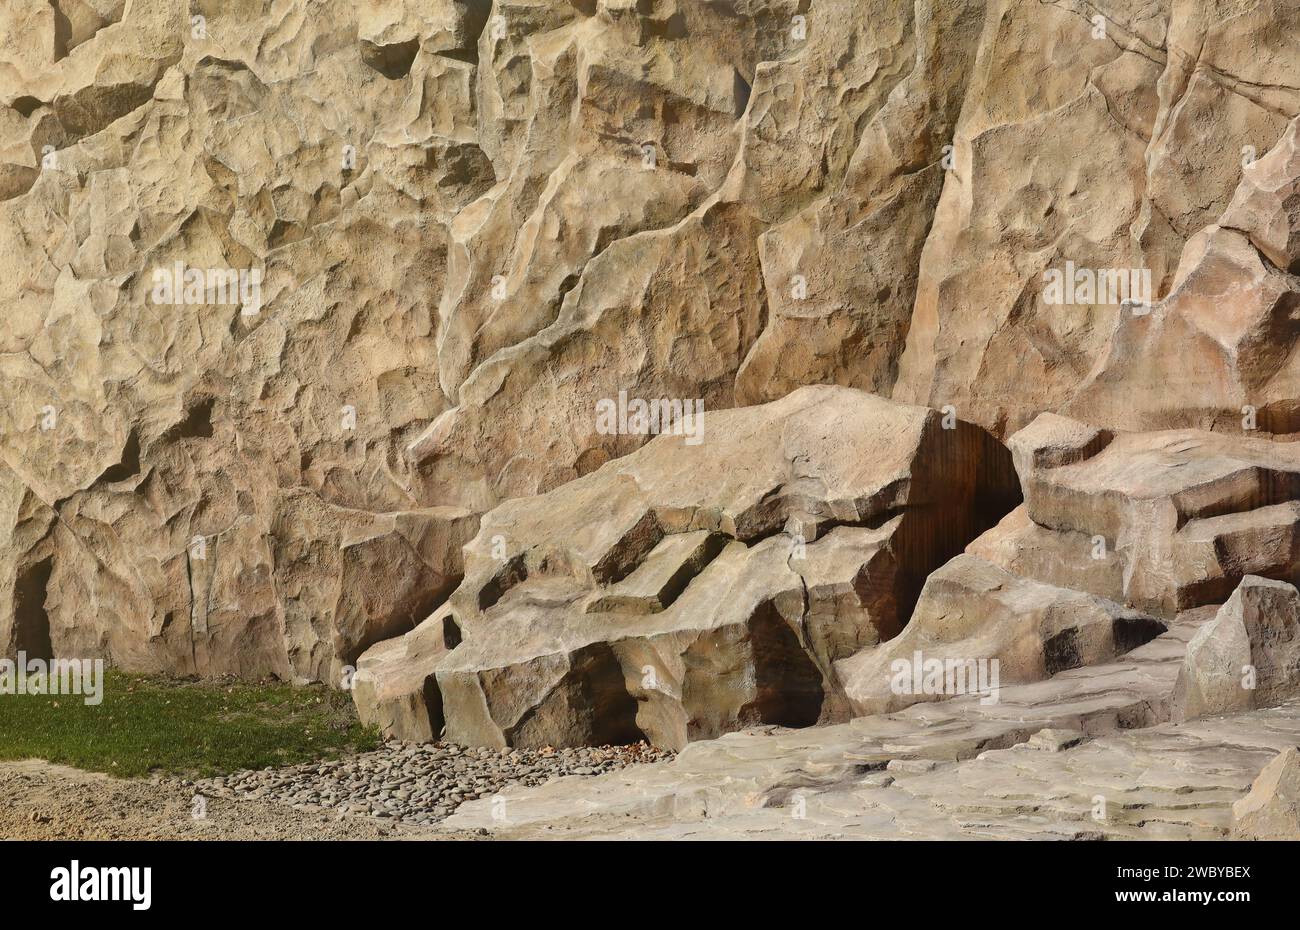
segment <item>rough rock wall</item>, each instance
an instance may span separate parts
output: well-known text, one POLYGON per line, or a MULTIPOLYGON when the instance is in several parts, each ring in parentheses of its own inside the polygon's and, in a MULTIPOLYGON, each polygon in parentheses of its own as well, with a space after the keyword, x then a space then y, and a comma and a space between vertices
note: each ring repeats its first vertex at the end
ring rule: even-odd
POLYGON ((1008 2, 991 4, 955 136, 955 157, 922 259, 917 299, 895 397, 909 402, 956 405, 964 415, 1007 436, 1036 415, 1066 403, 1097 362, 1123 315, 1117 302, 1080 300, 1066 305, 1045 305, 1042 273, 1067 262, 1088 269, 1150 269, 1152 299, 1168 293, 1186 241, 1221 215, 1242 176, 1243 165, 1271 148, 1300 109, 1296 64, 1300 57, 1300 9, 1290 2, 1008 2))
MULTIPOLYGON (((619 396, 700 399, 711 410, 779 399, 805 383, 839 383, 955 413, 1002 436, 1067 403, 1108 363, 1124 312, 1116 303, 1044 304, 1042 272, 1070 260, 1083 268, 1150 268, 1157 299, 1170 294, 1185 244, 1228 209, 1250 154, 1268 153, 1300 110, 1300 11, 1291 0, 1155 0, 1151 3, 993 0, 21 0, 0 10, 0 455, 0 645, 108 657, 128 668, 334 680, 367 646, 412 628, 455 588, 480 515, 504 499, 546 491, 632 451, 649 437, 593 430, 596 401, 619 396), (241 272, 256 285, 239 294, 159 295, 156 271, 241 272)), ((1105 424, 1114 405, 1072 411, 1105 424)))
POLYGON ((447 224, 495 181, 490 161, 475 142, 475 33, 465 28, 470 10, 448 3, 397 9, 397 24, 353 3, 143 2, 119 4, 62 37, 81 4, 6 4, 0 15, 0 99, 6 102, 8 189, 0 207, 3 403, 0 414, 6 518, 0 568, 0 642, 13 649, 15 626, 46 626, 56 652, 106 655, 132 669, 330 679, 364 647, 421 619, 455 583, 459 546, 476 530, 475 516, 410 488, 401 449, 446 406, 437 381, 435 301, 445 279, 447 224), (208 299, 179 304, 156 299, 154 271, 183 267, 260 274, 260 306, 208 299), (409 33, 420 42, 402 77, 381 59, 409 33), (43 571, 45 597, 13 595, 32 579, 43 571))

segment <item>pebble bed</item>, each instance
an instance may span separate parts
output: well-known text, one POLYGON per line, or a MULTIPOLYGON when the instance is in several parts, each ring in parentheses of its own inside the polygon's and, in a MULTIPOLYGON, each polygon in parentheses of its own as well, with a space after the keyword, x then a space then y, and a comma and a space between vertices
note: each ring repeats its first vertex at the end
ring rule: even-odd
POLYGON ((415 825, 432 825, 447 817, 463 802, 493 796, 508 785, 538 786, 559 776, 593 776, 637 764, 650 763, 672 758, 672 752, 641 745, 536 750, 469 748, 447 743, 409 743, 390 741, 378 750, 337 760, 237 772, 221 777, 181 782, 200 795, 219 798, 275 800, 301 810, 333 809, 343 814, 367 815, 415 825))

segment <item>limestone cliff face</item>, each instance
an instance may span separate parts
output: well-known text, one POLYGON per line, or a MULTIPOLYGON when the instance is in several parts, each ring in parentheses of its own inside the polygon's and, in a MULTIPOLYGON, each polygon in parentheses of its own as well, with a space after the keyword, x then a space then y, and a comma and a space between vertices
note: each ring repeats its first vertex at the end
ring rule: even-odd
POLYGON ((406 632, 443 605, 465 575, 463 549, 499 502, 550 491, 638 448, 650 435, 595 429, 596 403, 620 396, 701 400, 708 411, 778 401, 806 384, 836 384, 939 410, 1005 438, 1050 410, 1104 427, 1241 429, 1242 406, 1264 410, 1258 429, 1294 432, 1297 281, 1296 115, 1300 112, 1300 8, 1289 0, 238 0, 19 0, 0 9, 0 648, 108 657, 128 669, 339 681, 366 648, 406 632), (1154 310, 1137 320, 1116 300, 1045 301, 1045 271, 1146 269, 1154 310), (1180 364, 1189 331, 1198 349, 1180 364))

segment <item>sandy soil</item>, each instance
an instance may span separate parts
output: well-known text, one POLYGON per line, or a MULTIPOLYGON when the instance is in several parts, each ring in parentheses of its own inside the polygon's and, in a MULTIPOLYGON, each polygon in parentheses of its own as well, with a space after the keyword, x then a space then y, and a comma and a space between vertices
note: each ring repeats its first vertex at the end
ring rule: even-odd
POLYGON ((193 817, 193 791, 172 780, 119 779, 34 760, 0 763, 0 840, 71 840, 131 839, 148 840, 344 840, 457 838, 446 833, 434 834, 364 816, 348 816, 341 819, 334 812, 303 812, 272 801, 207 799, 205 817, 193 817))

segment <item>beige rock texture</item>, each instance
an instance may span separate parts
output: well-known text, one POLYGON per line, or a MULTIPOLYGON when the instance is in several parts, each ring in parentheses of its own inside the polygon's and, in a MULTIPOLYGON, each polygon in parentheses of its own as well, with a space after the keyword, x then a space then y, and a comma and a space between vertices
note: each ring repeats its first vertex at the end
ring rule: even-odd
MULTIPOLYGON (((1053 118, 1101 144, 1038 196, 1045 213, 1065 186, 1093 179, 1105 219, 1054 213, 1067 238, 1098 240, 1110 263, 1131 247, 1093 232, 1152 228, 1149 251, 1172 254, 1228 189, 1227 164, 1205 171, 1232 144, 1274 145, 1296 97, 1286 83, 1294 10, 1265 3, 1244 11, 1150 5, 1133 14, 1109 10, 1106 38, 1092 39, 1083 9, 1034 3, 702 3, 284 3, 271 12, 254 3, 64 1, 5 9, 0 92, 8 142, 0 160, 6 278, 4 461, 7 592, 6 614, 40 599, 54 645, 103 652, 129 667, 325 677, 435 603, 459 569, 454 537, 443 554, 420 548, 393 516, 447 506, 478 515, 505 497, 545 490, 632 449, 641 437, 594 435, 586 411, 621 388, 646 396, 703 397, 712 408, 777 399, 803 383, 829 381, 890 393, 907 346, 934 359, 911 367, 911 385, 946 378, 945 341, 913 318, 963 316, 970 296, 938 296, 983 238, 1020 248, 1001 199, 1041 188, 1041 179, 1001 176, 1073 145, 1041 126, 1053 118), (184 266, 255 270, 264 276, 258 314, 232 304, 160 305, 149 299, 153 270, 184 266), (358 617, 335 581, 360 562, 354 538, 387 548, 374 616, 358 617), (1035 99, 1014 88, 1045 61, 1020 49, 1072 48, 1035 99), (1142 139, 1149 138, 1161 189, 1140 191, 1142 139), (1223 122, 1192 151, 1179 142, 1208 115, 1223 122), (187 554, 196 535, 213 554, 207 566, 187 554)), ((1272 253, 1289 248, 1287 161, 1281 149, 1258 162, 1256 188, 1229 212, 1272 253)), ((963 403, 964 392, 915 392, 919 400, 963 403)), ((421 518, 435 535, 458 536, 436 515, 421 518)))
MULTIPOLYGON (((1300 9, 1290 0, 53 0, 0 6, 0 653, 99 656, 132 671, 315 681, 353 689, 363 716, 391 735, 518 746, 650 739, 673 748, 756 724, 802 726, 902 708, 881 672, 920 645, 942 657, 999 659, 1009 684, 1029 688, 1123 661, 1233 597, 1247 575, 1294 584, 1300 569, 1300 153, 1300 9), (601 425, 601 405, 630 400, 703 413, 701 436, 601 425), (1069 269, 1102 284, 1056 302, 1047 283, 1069 269)), ((1162 680, 1135 721, 1164 723, 1171 698, 1162 680)))
POLYGON ((1298 569, 1296 543, 1300 513, 1300 445, 1259 435, 1241 436, 1192 429, 1143 432, 1095 431, 1056 415, 1044 414, 1009 440, 1025 495, 1025 504, 972 546, 971 551, 1015 573, 1068 588, 1080 589, 1167 619, 1189 608, 1225 602, 1243 577, 1254 574, 1294 582, 1298 569))
POLYGON ((1062 672, 1049 680, 1005 687, 1000 702, 986 705, 975 695, 938 703, 918 703, 892 714, 861 716, 847 723, 808 729, 761 727, 691 744, 673 760, 588 779, 562 779, 540 787, 507 789, 497 798, 468 802, 440 826, 448 831, 484 829, 503 839, 614 838, 673 839, 1224 839, 1233 829, 1234 809, 1269 762, 1300 740, 1300 702, 1172 725, 1170 697, 1190 638, 1213 615, 1197 610, 1181 617, 1168 632, 1112 662, 1062 672), (504 804, 506 819, 492 816, 504 804))
POLYGON ((385 736, 426 741, 437 739, 444 725, 441 696, 431 671, 458 641, 449 603, 445 604, 409 633, 376 644, 361 656, 350 684, 360 720, 365 724, 377 726, 385 736))
POLYGON ((1166 631, 1165 623, 1099 597, 1018 577, 974 555, 964 553, 931 574, 904 632, 879 648, 864 650, 841 662, 838 669, 855 714, 886 714, 919 701, 948 699, 965 693, 981 693, 984 701, 998 701, 1002 685, 1042 680, 1065 670, 1107 662, 1166 631), (943 670, 927 688, 926 677, 941 663, 943 670), (940 674, 944 676, 943 690, 937 689, 940 674))
POLYGON ((1300 840, 1300 751, 1295 747, 1288 747, 1267 764, 1253 783, 1249 793, 1233 805, 1232 836, 1236 839, 1285 840, 1300 840))
MULTIPOLYGON (((906 402, 955 406, 962 417, 1009 436, 1044 411, 1068 412, 1101 425, 1138 429, 1206 425, 1191 401, 1235 361, 1231 331, 1261 326, 1282 283, 1245 254, 1243 267, 1218 269, 1202 290, 1229 299, 1228 286, 1239 287, 1241 307, 1228 315, 1195 314, 1208 333, 1205 346, 1151 345, 1141 335, 1162 313, 1135 316, 1120 295, 1081 292, 1064 304, 1050 304, 1044 282, 1047 271, 1150 272, 1150 302, 1166 299, 1169 311, 1187 282, 1202 231, 1221 220, 1242 185, 1286 190, 1284 156, 1243 171, 1243 165, 1277 147, 1300 110, 1295 64, 1300 51, 1300 11, 1291 2, 1066 2, 989 4, 964 104, 953 135, 953 160, 923 253, 909 334, 893 396, 906 402), (1106 400, 1077 401, 1080 385, 1136 354, 1106 400)), ((1242 358, 1242 378, 1269 373, 1269 361, 1242 358)), ((1286 305, 1273 319, 1285 329, 1286 305)))
POLYGON ((1191 641, 1177 685, 1174 718, 1178 720, 1276 705, 1300 696, 1300 593, 1293 585, 1248 575, 1210 623, 1206 624, 1191 641))
POLYGON ((437 333, 430 305, 445 276, 448 222, 495 183, 490 162, 474 138, 474 4, 393 4, 390 25, 357 15, 373 4, 61 0, 52 4, 8 3, 0 13, 0 118, 5 124, 0 210, 1 277, 0 403, 0 643, 6 649, 104 656, 131 670, 343 682, 345 670, 367 646, 413 628, 458 582, 460 547, 477 531, 477 512, 411 489, 403 464, 404 445, 445 408, 436 376, 437 333), (245 273, 246 291, 198 290, 196 303, 160 301, 154 274, 179 264, 200 274, 245 273), (374 52, 415 40, 419 51, 403 76, 376 70, 374 52))
POLYGON ((1296 150, 1300 120, 1293 120, 1272 152, 1246 166, 1232 200, 1216 223, 1203 228, 1188 240, 1164 300, 1127 306, 1116 321, 1107 349, 1074 398, 1061 408, 1072 415, 1118 427, 1137 430, 1185 426, 1248 434, 1255 431, 1293 435, 1300 431, 1300 410, 1296 403, 1297 317, 1300 311, 1300 155, 1296 150))
POLYGON ((688 436, 661 435, 637 451, 546 494, 504 503, 483 517, 479 534, 465 549, 465 578, 446 605, 396 647, 377 646, 362 658, 357 703, 391 735, 408 739, 437 737, 438 713, 444 714, 448 740, 476 745, 577 745, 640 740, 671 748, 753 724, 806 725, 847 718, 848 709, 834 663, 898 634, 928 573, 995 521, 1019 497, 1008 451, 982 430, 927 409, 898 405, 855 389, 815 385, 768 404, 706 414, 698 445, 688 436), (423 703, 428 712, 413 717, 406 708, 423 703), (446 643, 448 630, 462 643, 446 643))
POLYGON ((1108 662, 1162 633, 1167 623, 1188 612, 1226 602, 1217 619, 1201 632, 1189 653, 1176 718, 1273 704, 1292 696, 1299 680, 1293 655, 1297 564, 1295 545, 1300 515, 1300 445, 1188 429, 1134 433, 1099 428, 1046 412, 1008 440, 1025 502, 968 545, 965 551, 930 575, 908 623, 898 637, 839 661, 837 669, 855 714, 885 714, 919 701, 947 700, 979 689, 984 701, 996 701, 999 686, 1051 678, 1063 670, 1108 662), (1240 693, 1242 669, 1253 662, 1259 671, 1258 693, 1240 693))
POLYGON ((511 797, 508 826, 478 800, 446 826, 518 836, 1296 837, 1300 472, 1300 5, 1283 0, 22 0, 0 8, 0 654, 103 657, 132 672, 324 681, 353 691, 362 719, 393 737, 539 747, 648 740, 684 752, 674 761, 511 797), (896 665, 920 658, 999 669, 995 694, 898 688, 896 665), (1124 798, 1098 820, 1094 797, 1124 798))

